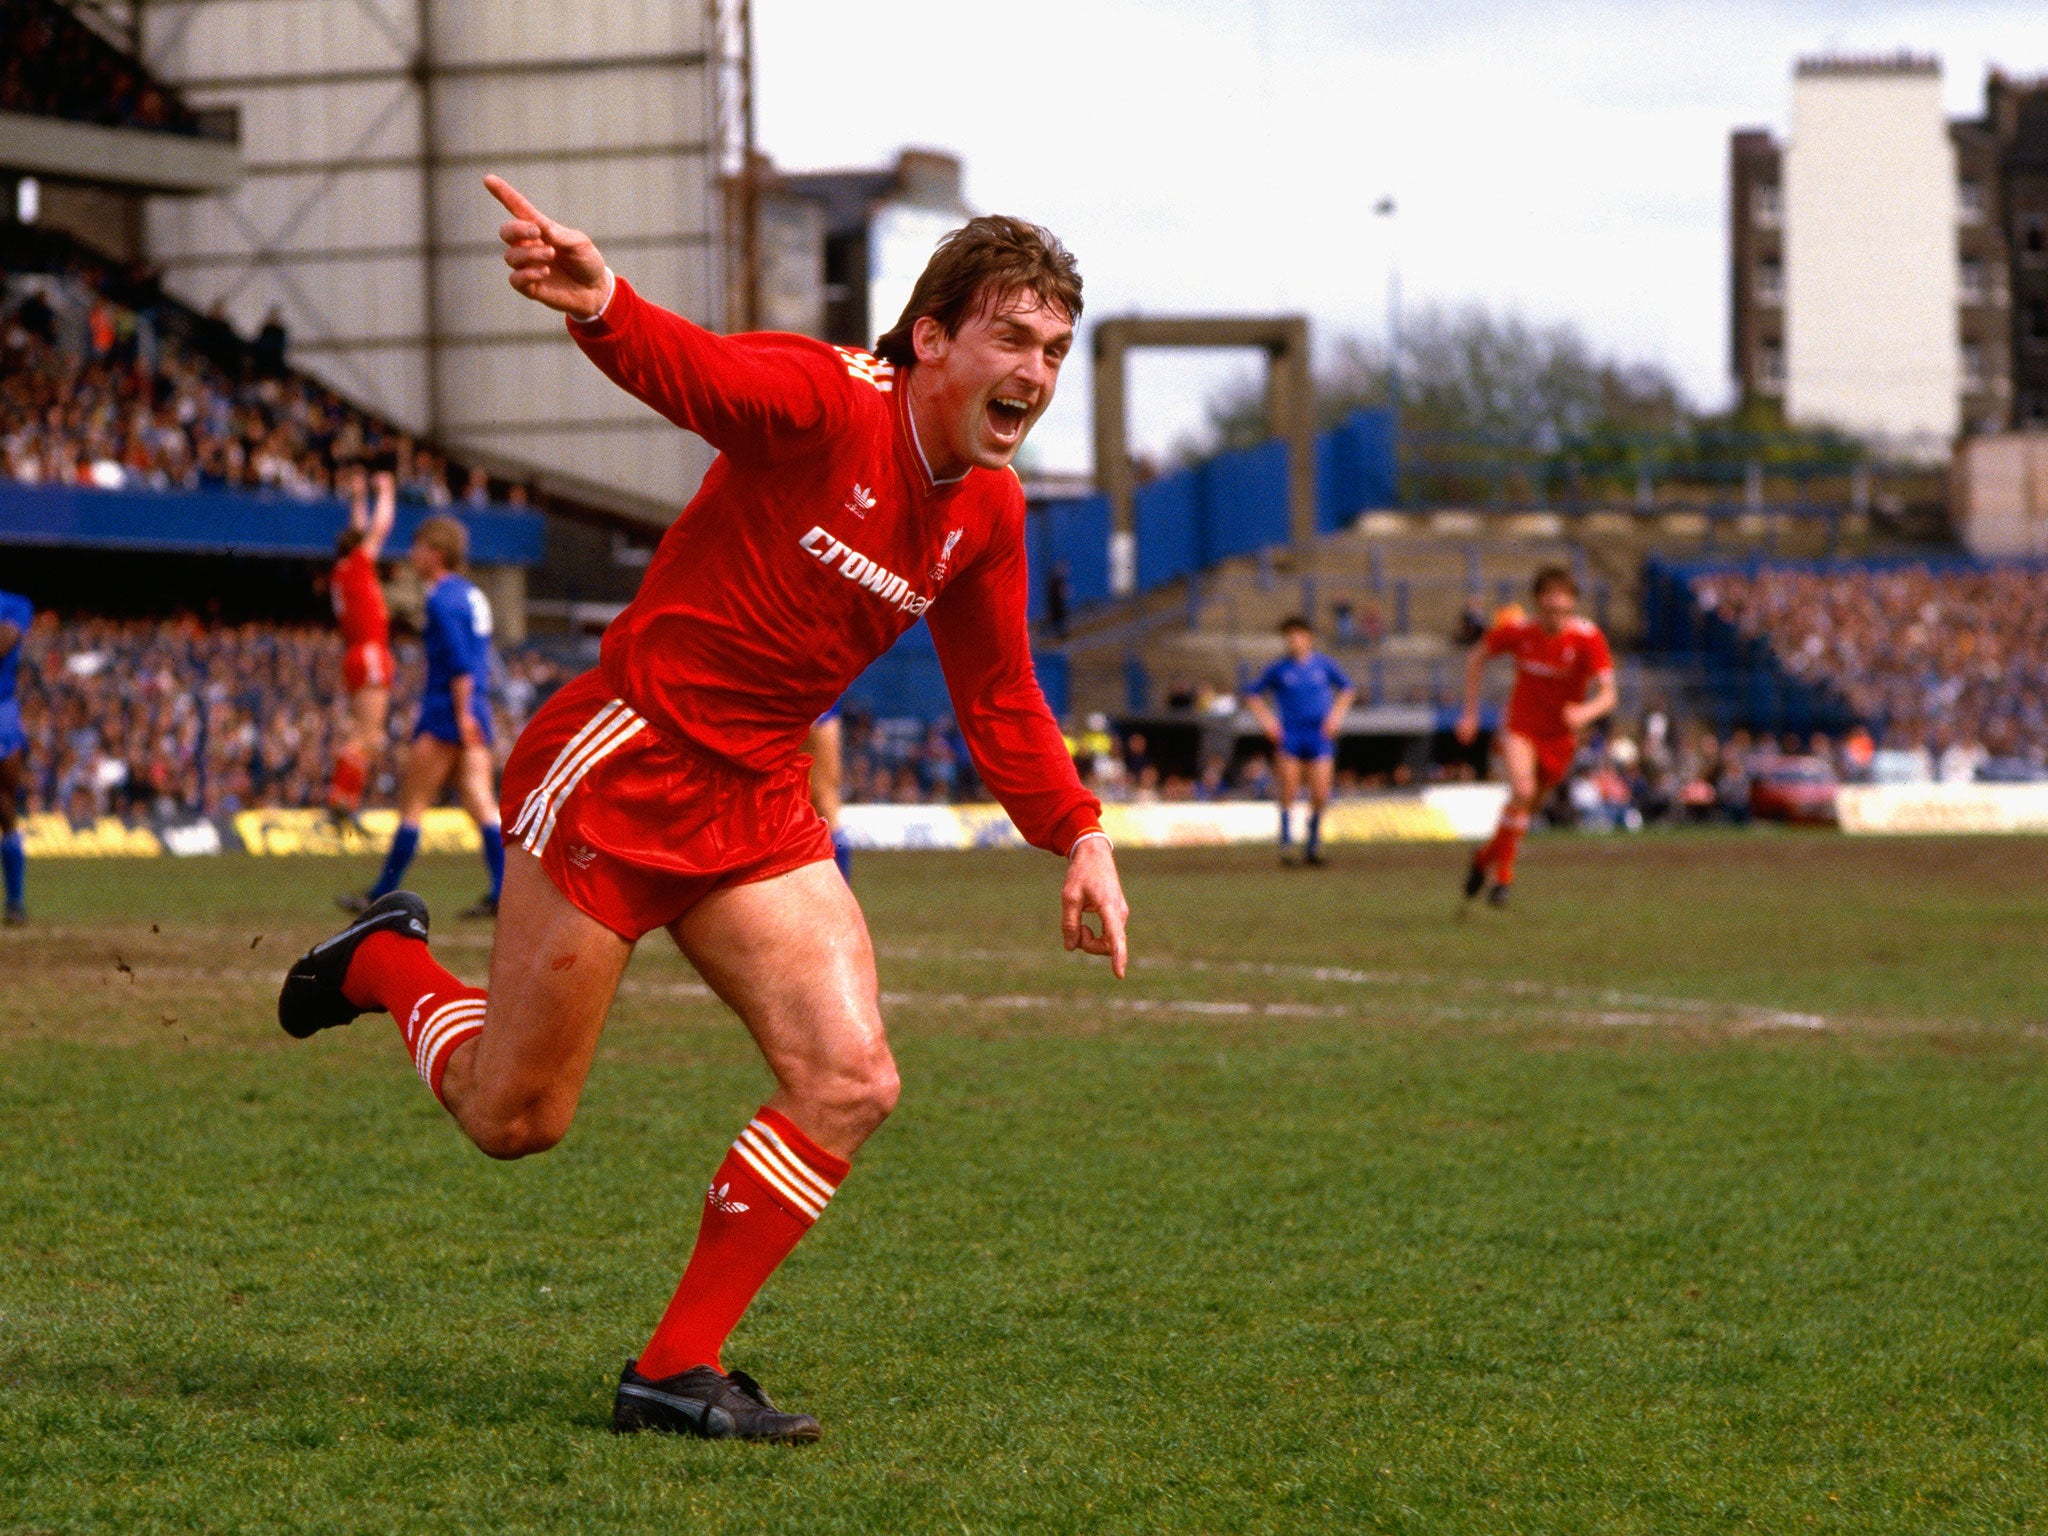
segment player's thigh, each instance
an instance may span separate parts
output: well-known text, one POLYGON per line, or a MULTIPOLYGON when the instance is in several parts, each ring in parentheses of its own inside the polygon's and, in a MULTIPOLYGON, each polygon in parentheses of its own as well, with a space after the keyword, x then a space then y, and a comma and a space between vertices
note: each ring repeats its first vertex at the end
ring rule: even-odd
POLYGON ((1330 798, 1334 782, 1334 754, 1324 754, 1312 760, 1307 767, 1311 792, 1318 803, 1326 803, 1330 798))
POLYGON ((893 1101, 894 1069, 881 1016, 872 943, 859 905, 831 862, 820 861, 764 881, 720 889, 698 903, 669 927, 672 938, 704 979, 747 1025, 780 1085, 800 1102, 828 1104, 844 1099, 863 1100, 884 1089, 893 1101))
POLYGON ((1535 742, 1510 730, 1501 736, 1501 756, 1513 798, 1525 804, 1534 804, 1538 791, 1538 755, 1535 742))
POLYGON ((470 1063, 463 1110, 496 1120, 539 1112, 557 1136, 565 1130, 587 1075, 607 1013, 634 946, 577 908, 550 882, 537 857, 515 846, 509 848, 492 954, 486 1024, 470 1063))
POLYGON ((433 803, 459 760, 460 750, 456 745, 427 734, 419 734, 409 744, 401 775, 399 798, 402 817, 415 818, 433 803))
POLYGON ((1275 753, 1275 774, 1279 797, 1284 805, 1297 797, 1302 784, 1302 765, 1299 759, 1286 752, 1275 753))
POLYGON ((17 752, 0 758, 0 835, 12 832, 16 825, 18 804, 25 775, 25 754, 17 752))
POLYGON ((492 787, 494 761, 491 747, 480 744, 463 746, 460 750, 458 787, 465 810, 481 825, 495 823, 499 815, 499 808, 492 787))
POLYGON ((360 745, 373 752, 380 743, 388 717, 389 699, 389 688, 378 685, 370 685, 356 691, 351 698, 351 715, 360 745))

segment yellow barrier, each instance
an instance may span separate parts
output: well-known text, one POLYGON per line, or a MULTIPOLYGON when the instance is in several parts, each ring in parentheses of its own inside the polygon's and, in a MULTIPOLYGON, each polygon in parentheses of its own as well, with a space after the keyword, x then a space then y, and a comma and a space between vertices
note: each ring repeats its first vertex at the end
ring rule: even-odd
POLYGON ((25 817, 21 822, 24 850, 29 858, 161 856, 165 849, 156 834, 147 827, 129 828, 114 817, 101 817, 84 830, 74 829, 66 817, 52 812, 25 817))
MULTIPOLYGON (((248 853, 266 856, 372 854, 386 853, 398 825, 397 813, 388 809, 362 812, 359 818, 363 830, 337 825, 324 812, 315 810, 258 810, 239 812, 233 819, 234 830, 248 853)), ((420 853, 473 853, 481 850, 480 834, 466 813, 451 807, 428 809, 421 821, 420 853)))

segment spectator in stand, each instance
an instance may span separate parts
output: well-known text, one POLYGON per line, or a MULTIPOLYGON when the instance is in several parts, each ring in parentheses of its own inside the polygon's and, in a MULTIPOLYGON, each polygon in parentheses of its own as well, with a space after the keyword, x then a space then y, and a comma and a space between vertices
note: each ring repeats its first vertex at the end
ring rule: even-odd
MULTIPOLYGON (((65 622, 40 615, 24 644, 19 680, 23 729, 28 741, 25 786, 28 811, 63 811, 85 821, 103 814, 170 819, 258 808, 309 808, 321 805, 347 728, 339 639, 329 627, 258 624, 208 627, 188 618, 159 621, 76 619, 65 622)), ((565 667, 536 650, 510 657, 506 676, 519 682, 500 703, 500 735, 512 738, 526 715, 569 674, 565 667)), ((391 734, 411 721, 423 671, 418 641, 393 646, 398 660, 391 734)), ((387 802, 396 786, 387 773, 372 791, 387 802)))
MULTIPOLYGON (((1920 566, 1827 572, 1784 569, 1712 573, 1695 578, 1692 594, 1702 610, 1729 623, 1741 638, 1765 640, 1786 674, 1834 692, 1856 716, 1879 726, 1889 751, 1926 755, 1928 741, 1937 735, 1955 751, 1953 770, 1982 771, 1993 756, 2013 765, 2048 766, 2048 572, 2027 565, 1981 566, 1942 570, 1920 566)), ((1868 761, 1872 773, 1898 772, 1906 760, 1877 753, 1868 761)))
POLYGON ((54 117, 106 126, 198 134, 199 119, 138 64, 53 0, 5 0, 0 10, 0 111, 54 117))

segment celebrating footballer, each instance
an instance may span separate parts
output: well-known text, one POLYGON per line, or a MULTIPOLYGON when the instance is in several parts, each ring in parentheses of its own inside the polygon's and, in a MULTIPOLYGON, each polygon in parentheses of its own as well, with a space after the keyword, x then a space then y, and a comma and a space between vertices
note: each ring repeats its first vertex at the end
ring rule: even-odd
POLYGON ((666 533, 636 598, 605 634, 599 667, 560 689, 527 724, 504 767, 501 801, 507 860, 487 991, 464 985, 433 958, 424 902, 395 890, 293 965, 279 998, 280 1023, 295 1038, 387 1010, 426 1085, 480 1150, 502 1159, 544 1152, 567 1132, 619 979, 640 937, 662 928, 752 1034, 777 1084, 710 1178, 696 1244, 671 1302, 617 1384, 612 1427, 791 1442, 818 1438, 816 1418, 776 1408, 756 1379, 724 1362, 724 1342, 757 1292, 816 1219, 899 1096, 867 927, 810 797, 805 736, 859 674, 921 617, 928 622, 976 769, 1028 841, 1065 859, 1062 939, 1126 972, 1126 906, 1111 848, 1035 680, 1028 643, 1023 491, 1009 464, 1051 399, 1083 305, 1075 260, 1048 232, 1012 217, 979 217, 945 238, 873 354, 783 334, 717 336, 654 304, 611 270, 591 237, 552 220, 502 179, 490 177, 514 289, 563 315, 574 343, 617 385, 720 451, 697 494, 666 533))

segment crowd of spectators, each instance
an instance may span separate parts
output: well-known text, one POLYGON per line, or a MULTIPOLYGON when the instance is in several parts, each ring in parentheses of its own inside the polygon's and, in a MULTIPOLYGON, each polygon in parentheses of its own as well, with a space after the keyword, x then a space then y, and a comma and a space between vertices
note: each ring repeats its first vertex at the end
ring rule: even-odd
MULTIPOLYGON (((321 806, 343 724, 339 638, 330 627, 263 624, 208 626, 188 618, 163 621, 76 619, 61 622, 45 613, 26 639, 19 681, 23 724, 29 739, 27 810, 62 812, 79 825, 110 813, 131 821, 231 814, 242 809, 321 806)), ((502 742, 509 742, 532 710, 569 675, 569 668, 536 649, 508 653, 492 696, 502 742)), ((374 796, 387 802, 394 791, 399 747, 413 722, 424 664, 417 640, 399 639, 388 748, 375 769, 374 796)))
POLYGON ((0 110, 112 126, 195 134, 201 131, 199 119, 171 92, 149 77, 133 58, 111 45, 55 0, 0 0, 0 110))
POLYGON ((2039 773, 2048 754, 2048 572, 2019 565, 1949 569, 1903 566, 1822 573, 1792 568, 1706 573, 1693 581, 1693 598, 1704 613, 1726 621, 1744 640, 1763 640, 1787 676, 1833 694, 1852 716, 1875 723, 1881 777, 2024 777, 2039 773))
POLYGON ((223 317, 200 317, 167 297, 151 271, 112 267, 52 237, 42 238, 28 259, 13 251, 0 296, 0 477, 19 482, 121 489, 262 490, 310 500, 332 496, 340 469, 362 461, 390 466, 399 476, 402 496, 434 505, 528 500, 524 486, 494 484, 480 468, 455 472, 445 460, 285 364, 288 337, 275 315, 253 341, 244 341, 223 317))

